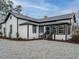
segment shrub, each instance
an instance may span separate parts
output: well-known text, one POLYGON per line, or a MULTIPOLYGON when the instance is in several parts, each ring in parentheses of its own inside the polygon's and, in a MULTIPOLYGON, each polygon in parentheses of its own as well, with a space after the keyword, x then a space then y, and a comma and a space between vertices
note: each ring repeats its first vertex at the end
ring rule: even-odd
POLYGON ((0 32, 1 37, 2 36, 2 32, 0 32))
POLYGON ((72 35, 72 39, 70 40, 75 41, 79 41, 79 35, 72 35))

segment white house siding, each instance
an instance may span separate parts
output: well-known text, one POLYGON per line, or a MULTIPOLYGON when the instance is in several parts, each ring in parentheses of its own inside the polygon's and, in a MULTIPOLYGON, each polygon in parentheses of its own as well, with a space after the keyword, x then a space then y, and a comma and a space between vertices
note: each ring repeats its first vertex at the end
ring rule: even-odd
POLYGON ((70 22, 71 22, 71 35, 74 34, 73 28, 74 26, 74 19, 72 18, 70 22))
MULTIPOLYGON (((19 37, 23 38, 28 39, 27 36, 27 25, 22 25, 24 26, 19 26, 19 37)), ((32 30, 32 25, 28 25, 29 27, 29 36, 28 34, 30 40, 31 39, 38 38, 39 34, 39 27, 37 25, 36 29, 37 27, 36 32, 37 33, 33 33, 32 30)))
MULTIPOLYGON (((65 35, 55 35, 55 39, 58 40, 66 40, 65 35)), ((71 35, 67 35, 67 39, 71 39, 71 35)), ((52 39, 54 39, 54 35, 52 35, 52 39)))
POLYGON ((19 37, 22 38, 27 39, 27 25, 22 25, 24 26, 19 26, 19 37))
MULTIPOLYGON (((19 32, 19 37, 24 38, 28 39, 27 38, 27 25, 23 25, 18 27, 19 29, 18 28, 19 32)), ((29 24, 29 36, 28 34, 29 38, 29 39, 38 38, 39 33, 38 29, 39 31, 39 29, 38 25, 37 27, 36 31, 37 29, 36 33, 32 33, 32 25, 29 24)), ((20 19, 18 20, 18 24, 24 23, 25 22, 37 25, 36 23, 31 22, 20 19)))
POLYGON ((28 21, 22 19, 18 19, 18 25, 23 23, 28 21))
POLYGON ((17 28, 17 18, 11 15, 9 15, 13 17, 12 18, 11 20, 10 17, 8 19, 5 26, 6 26, 6 33, 7 37, 9 37, 10 27, 11 23, 12 25, 12 33, 11 37, 14 38, 16 38, 17 28))
POLYGON ((18 20, 18 27, 19 37, 22 38, 27 39, 27 25, 20 26, 20 24, 26 22, 25 20, 19 19, 18 20))
POLYGON ((4 32, 5 24, 2 24, 2 36, 4 36, 4 32))
MULTIPOLYGON (((65 35, 55 35, 55 39, 58 40, 65 40, 65 35)), ((52 35, 52 39, 54 39, 54 35, 52 35)))
POLYGON ((32 25, 29 25, 29 39, 32 39, 40 37, 39 36, 39 27, 37 25, 36 29, 36 33, 33 33, 32 30, 32 25))

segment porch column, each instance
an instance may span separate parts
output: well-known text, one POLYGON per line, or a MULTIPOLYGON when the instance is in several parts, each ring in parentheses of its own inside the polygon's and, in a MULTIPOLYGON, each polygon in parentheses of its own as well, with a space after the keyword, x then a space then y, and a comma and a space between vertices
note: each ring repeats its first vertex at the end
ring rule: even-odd
POLYGON ((50 27, 50 33, 52 33, 52 24, 50 27))
POLYGON ((69 25, 65 24, 65 40, 69 40, 67 39, 68 31, 68 26, 69 25))
POLYGON ((50 37, 52 41, 52 24, 50 27, 50 32, 51 36, 50 37))
POLYGON ((29 39, 29 24, 27 24, 27 39, 29 39))
POLYGON ((40 27, 39 29, 40 26, 38 24, 38 38, 40 38, 40 27))
POLYGON ((44 26, 44 34, 46 31, 46 26, 44 26))
POLYGON ((18 17, 17 19, 17 39, 19 36, 19 32, 18 29, 19 31, 18 27, 19 29, 18 24, 19 26, 18 21, 18 17))

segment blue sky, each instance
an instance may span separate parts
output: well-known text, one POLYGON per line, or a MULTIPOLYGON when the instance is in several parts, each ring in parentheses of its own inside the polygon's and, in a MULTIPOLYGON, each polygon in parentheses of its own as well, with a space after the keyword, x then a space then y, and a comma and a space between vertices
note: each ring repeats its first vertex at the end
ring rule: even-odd
POLYGON ((17 4, 22 5, 22 9, 23 9, 22 13, 25 15, 32 16, 30 17, 37 18, 43 18, 45 16, 54 16, 68 13, 74 12, 78 10, 79 8, 79 0, 11 0, 13 1, 15 5, 19 5, 17 4))

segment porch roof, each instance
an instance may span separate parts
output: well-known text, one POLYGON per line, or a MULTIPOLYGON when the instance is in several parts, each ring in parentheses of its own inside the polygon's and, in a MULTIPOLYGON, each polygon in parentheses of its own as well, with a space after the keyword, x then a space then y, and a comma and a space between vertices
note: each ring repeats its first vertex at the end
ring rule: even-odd
MULTIPOLYGON (((42 24, 44 25, 40 24, 42 25, 39 24, 39 26, 48 25, 62 25, 66 24, 71 25, 71 24, 67 22, 62 22, 64 23, 60 23, 52 24, 42 24)), ((23 23, 18 25, 24 26, 22 25, 28 25, 29 24, 33 25, 35 24, 27 23, 23 23)))

